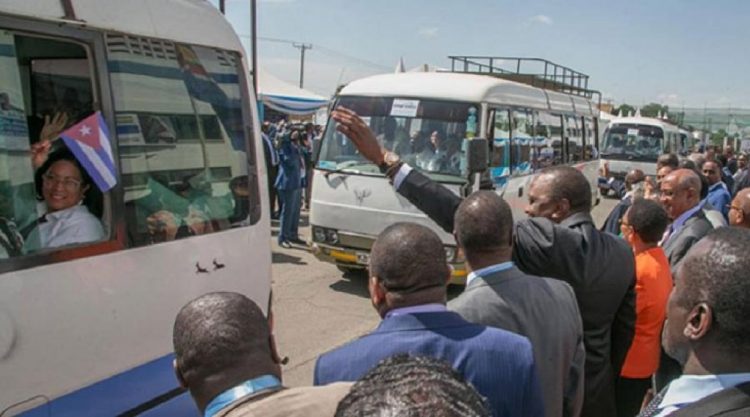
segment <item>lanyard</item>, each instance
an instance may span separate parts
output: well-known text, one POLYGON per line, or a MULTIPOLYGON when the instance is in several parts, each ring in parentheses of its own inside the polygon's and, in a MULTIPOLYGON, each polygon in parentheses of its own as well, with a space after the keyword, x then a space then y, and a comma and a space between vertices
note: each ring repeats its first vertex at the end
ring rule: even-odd
POLYGON ((212 417, 228 405, 233 402, 247 395, 256 393, 265 390, 281 388, 281 382, 275 377, 271 375, 263 375, 263 376, 243 382, 243 383, 223 392, 213 399, 208 405, 204 413, 204 417, 212 417))

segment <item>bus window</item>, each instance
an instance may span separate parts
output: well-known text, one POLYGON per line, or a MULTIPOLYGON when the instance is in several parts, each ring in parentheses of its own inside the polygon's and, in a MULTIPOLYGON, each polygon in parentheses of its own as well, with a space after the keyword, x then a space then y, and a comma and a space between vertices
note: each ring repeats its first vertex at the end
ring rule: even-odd
POLYGON ((106 229, 101 220, 104 210, 104 197, 93 183, 86 184, 87 173, 58 137, 60 133, 93 112, 95 95, 92 85, 91 63, 87 49, 80 44, 61 40, 20 35, 0 29, 0 98, 0 258, 30 253, 44 249, 98 241, 106 238, 106 229), (35 158, 31 158, 31 147, 38 142, 51 143, 49 152, 37 153, 35 158), (61 162, 64 153, 69 160, 61 162))
POLYGON ((535 169, 543 169, 550 166, 557 165, 562 163, 562 124, 560 116, 544 112, 539 112, 536 119, 535 134, 536 135, 534 147, 536 148, 534 153, 535 161, 535 169))
POLYGON ((583 119, 584 133, 584 150, 583 159, 588 161, 597 158, 598 153, 596 149, 596 132, 594 120, 591 118, 587 117, 583 119))
POLYGON ((531 112, 515 110, 513 113, 513 122, 511 158, 512 176, 521 176, 531 173, 531 165, 533 122, 531 112))
POLYGON ((497 186, 504 186, 510 174, 510 158, 511 120, 509 111, 504 109, 499 109, 495 112, 494 129, 490 167, 490 173, 493 183, 497 186))
POLYGON ((251 204, 260 202, 256 186, 248 176, 248 153, 239 69, 241 57, 237 54, 210 48, 177 44, 171 42, 111 34, 107 39, 117 126, 117 132, 125 198, 126 221, 130 243, 135 246, 166 241, 224 230, 254 222, 251 204))
POLYGON ((581 127, 581 121, 579 118, 572 116, 568 116, 564 119, 566 120, 567 156, 567 163, 576 163, 581 161, 583 152, 583 137, 581 127))

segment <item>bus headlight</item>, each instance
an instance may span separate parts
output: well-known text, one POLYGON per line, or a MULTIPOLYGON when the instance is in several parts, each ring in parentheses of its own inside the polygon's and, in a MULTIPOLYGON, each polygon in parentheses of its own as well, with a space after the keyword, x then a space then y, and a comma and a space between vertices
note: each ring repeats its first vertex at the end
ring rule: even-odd
POLYGON ((329 229, 328 228, 325 232, 326 238, 326 242, 330 244, 337 244, 339 240, 338 234, 335 230, 329 229))
POLYGON ((448 262, 452 262, 454 259, 456 254, 456 250, 454 247, 446 246, 444 247, 445 251, 446 259, 448 262))
POLYGON ((313 240, 317 242, 325 242, 326 240, 326 234, 324 229, 323 228, 314 226, 313 229, 313 240))

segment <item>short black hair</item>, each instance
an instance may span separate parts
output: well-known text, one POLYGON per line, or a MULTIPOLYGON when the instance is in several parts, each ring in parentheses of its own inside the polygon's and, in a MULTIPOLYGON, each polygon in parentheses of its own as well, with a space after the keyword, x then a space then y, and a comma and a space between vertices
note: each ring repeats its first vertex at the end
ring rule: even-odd
POLYGON ((377 277, 389 292, 402 293, 410 293, 428 288, 446 285, 446 280, 450 272, 443 243, 435 232, 424 226, 414 223, 400 222, 387 227, 378 237, 372 247, 370 262, 370 275, 377 277))
POLYGON ((750 355, 750 340, 747 336, 747 330, 750 323, 750 278, 747 273, 750 269, 750 256, 747 256, 747 249, 750 245, 750 230, 742 228, 723 227, 710 232, 689 251, 679 267, 676 279, 682 281, 682 296, 676 301, 682 306, 689 309, 701 302, 707 303, 713 311, 713 325, 718 337, 718 342, 735 352, 750 355))
POLYGON ((496 248, 510 247, 513 233, 513 219, 512 212, 508 204, 493 191, 478 191, 473 193, 462 202, 456 211, 454 225, 458 244, 469 254, 486 252, 496 248))
POLYGON ((411 356, 400 354, 382 361, 354 384, 350 391, 338 404, 335 417, 395 416, 416 417, 489 417, 490 413, 486 401, 462 376, 447 363, 437 359, 423 356, 411 356))
POLYGON ((41 196, 42 184, 42 176, 57 162, 63 160, 71 163, 79 170, 81 177, 81 186, 83 187, 91 185, 94 182, 86 170, 71 151, 66 147, 61 147, 49 153, 47 160, 35 171, 36 192, 41 196))
POLYGON ((663 154, 658 157, 657 162, 657 170, 664 166, 671 166, 674 170, 678 168, 680 163, 677 155, 672 153, 666 153, 668 154, 663 154))
POLYGON ((680 162, 680 163, 678 168, 694 170, 698 169, 695 163, 695 162, 689 159, 685 159, 680 162))
POLYGON ((646 243, 658 243, 661 239, 670 222, 668 215, 664 208, 658 203, 649 199, 640 198, 634 200, 627 212, 627 221, 639 237, 646 243))
POLYGON ((543 169, 539 175, 543 175, 548 176, 551 180, 551 198, 556 201, 566 198, 569 202, 571 212, 575 213, 580 212, 590 212, 592 204, 592 198, 591 185, 581 171, 569 166, 556 166, 543 169))
POLYGON ((270 342, 270 330, 268 322, 261 310, 253 301, 241 294, 229 292, 214 292, 199 297, 191 301, 182 308, 176 317, 173 329, 173 345, 178 367, 187 381, 204 381, 209 377, 232 368, 248 357, 261 354, 271 357, 270 342))

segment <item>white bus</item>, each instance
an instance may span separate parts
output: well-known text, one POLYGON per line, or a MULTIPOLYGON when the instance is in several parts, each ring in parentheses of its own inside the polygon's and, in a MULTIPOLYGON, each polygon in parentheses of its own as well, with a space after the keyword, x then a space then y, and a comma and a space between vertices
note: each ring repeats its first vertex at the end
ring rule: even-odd
POLYGON ((610 121, 603 138, 601 152, 602 164, 607 164, 610 178, 623 179, 628 172, 633 169, 640 169, 647 175, 655 175, 657 158, 663 153, 679 153, 683 154, 689 151, 691 145, 687 139, 682 139, 678 127, 662 119, 642 117, 619 117, 610 121))
POLYGON ((236 291, 247 295, 266 310, 270 293, 270 225, 257 111, 242 45, 228 22, 208 1, 196 0, 133 2, 110 0, 7 0, 0 3, 0 416, 199 415, 190 397, 179 386, 172 369, 172 323, 178 311, 189 300, 210 291, 236 291), (118 184, 107 193, 90 188, 83 203, 101 221, 106 237, 92 242, 49 248, 20 231, 34 227, 44 213, 37 195, 40 185, 31 163, 30 146, 39 139, 44 117, 65 112, 70 125, 99 110, 109 130, 118 184))
MULTIPOLYGON (((375 76, 349 83, 338 95, 335 105, 352 109, 365 118, 385 147, 398 153, 404 161, 462 196, 472 191, 465 150, 469 140, 475 137, 489 138, 489 169, 483 176, 510 204, 516 219, 524 217, 529 182, 533 173, 552 165, 569 164, 581 169, 590 180, 592 192, 597 192, 597 110, 589 99, 545 90, 491 76, 455 73, 407 73, 375 76)), ((369 250, 375 238, 386 226, 399 221, 417 222, 432 228, 442 237, 449 260, 454 264, 453 281, 459 283, 465 280, 466 273, 462 260, 457 258, 454 239, 397 193, 375 166, 359 155, 348 140, 335 130, 337 124, 330 119, 323 137, 314 175, 310 217, 313 251, 320 259, 334 263, 343 271, 366 268, 369 258, 369 250)))

